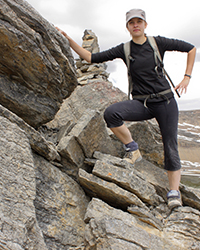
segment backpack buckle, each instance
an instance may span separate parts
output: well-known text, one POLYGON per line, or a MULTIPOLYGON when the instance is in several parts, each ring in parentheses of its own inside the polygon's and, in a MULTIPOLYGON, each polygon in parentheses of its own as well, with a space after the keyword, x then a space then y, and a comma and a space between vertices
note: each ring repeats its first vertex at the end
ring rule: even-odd
POLYGON ((150 95, 150 99, 152 99, 158 96, 157 95, 157 94, 154 93, 150 95))

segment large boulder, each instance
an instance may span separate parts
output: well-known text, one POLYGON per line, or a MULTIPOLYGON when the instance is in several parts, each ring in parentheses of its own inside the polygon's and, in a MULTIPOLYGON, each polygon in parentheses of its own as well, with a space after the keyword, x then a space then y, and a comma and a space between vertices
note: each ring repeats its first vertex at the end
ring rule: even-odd
POLYGON ((31 150, 28 139, 24 131, 19 128, 16 124, 12 123, 6 118, 0 117, 0 169, 1 173, 0 178, 0 196, 1 202, 0 207, 0 226, 1 230, 0 235, 0 249, 36 249, 47 250, 42 233, 38 225, 36 217, 34 202, 36 195, 35 169, 31 150))
POLYGON ((52 120, 64 99, 70 95, 77 85, 77 81, 75 73, 73 59, 69 45, 68 40, 63 36, 48 22, 26 2, 22 0, 18 1, 10 0, 5 1, 1 0, 0 9, 0 37, 1 35, 0 46, 1 57, 0 60, 0 103, 15 113, 22 118, 29 124, 34 127, 38 127, 42 124, 52 120))
POLYGON ((75 247, 72 249, 82 249, 78 247, 84 246, 84 237, 85 227, 84 218, 89 200, 80 186, 72 179, 57 168, 41 157, 35 154, 34 155, 34 162, 36 169, 36 197, 34 201, 38 223, 43 234, 48 249, 57 249, 61 250, 70 249, 70 247, 75 247))
POLYGON ((9 121, 17 125, 24 131, 26 135, 29 140, 30 145, 32 149, 40 155, 41 155, 50 161, 57 160, 59 161, 60 160, 60 156, 57 151, 55 146, 52 142, 48 141, 37 131, 32 127, 29 125, 22 119, 15 114, 10 111, 1 105, 0 106, 0 116, 7 118, 9 121))
POLYGON ((78 247, 84 245, 84 230, 85 226, 84 217, 89 200, 86 196, 80 185, 41 156, 32 152, 26 132, 13 122, 4 117, 0 116, 0 169, 1 173, 0 178, 0 197, 1 201, 0 210, 0 226, 1 230, 0 237, 0 249, 22 250, 23 249, 37 250, 58 249, 68 249, 68 247, 78 247))
POLYGON ((119 89, 114 87, 111 83, 102 81, 88 84, 84 86, 78 86, 71 95, 71 96, 64 101, 60 109, 55 116, 54 119, 46 124, 40 130, 50 137, 48 139, 55 143, 55 144, 59 142, 63 135, 70 132, 70 131, 80 118, 83 114, 85 112, 89 109, 99 111, 102 115, 106 108, 110 105, 119 101, 127 100, 127 95, 119 89), (49 132, 47 134, 46 128, 49 132))
POLYGON ((160 230, 145 222, 145 218, 142 220, 136 216, 110 206, 99 199, 93 198, 88 207, 85 217, 85 221, 87 224, 85 233, 86 243, 86 249, 90 250, 94 249, 111 250, 121 249, 126 250, 139 250, 143 249, 154 250, 159 250, 163 249, 168 250, 175 249, 179 250, 198 249, 200 248, 199 237, 199 218, 200 212, 194 209, 187 207, 181 209, 171 214, 163 223, 163 228, 160 230))
POLYGON ((85 157, 91 158, 94 152, 97 150, 114 155, 116 154, 116 149, 109 136, 106 129, 105 124, 100 113, 94 110, 86 110, 81 117, 77 122, 77 123, 69 133, 62 137, 57 147, 58 152, 62 157, 63 170, 68 174, 76 179, 77 179, 78 172, 79 168, 84 168, 85 157))

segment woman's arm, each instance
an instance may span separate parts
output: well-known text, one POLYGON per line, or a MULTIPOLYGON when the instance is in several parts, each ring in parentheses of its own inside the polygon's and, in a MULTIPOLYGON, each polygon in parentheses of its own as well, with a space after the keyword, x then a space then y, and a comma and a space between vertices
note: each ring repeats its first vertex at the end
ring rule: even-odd
POLYGON ((80 57, 90 63, 91 63, 91 52, 90 52, 77 44, 73 39, 69 37, 66 33, 57 27, 56 28, 57 30, 68 39, 70 46, 80 57))
POLYGON ((179 90, 179 91, 181 95, 184 91, 185 93, 187 92, 187 88, 189 84, 192 72, 195 59, 196 53, 196 49, 195 47, 189 51, 187 57, 187 62, 184 78, 181 82, 181 83, 176 86, 175 89, 175 90, 179 90))

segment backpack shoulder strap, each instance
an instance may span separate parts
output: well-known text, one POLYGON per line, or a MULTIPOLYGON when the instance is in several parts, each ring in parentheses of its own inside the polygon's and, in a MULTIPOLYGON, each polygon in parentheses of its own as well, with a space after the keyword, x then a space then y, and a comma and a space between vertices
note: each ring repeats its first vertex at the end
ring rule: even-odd
POLYGON ((124 52, 126 60, 127 69, 128 79, 128 99, 130 99, 130 95, 132 90, 132 80, 130 72, 130 51, 131 53, 130 49, 131 43, 130 41, 125 43, 124 44, 124 52))
POLYGON ((129 41, 125 43, 124 44, 124 51, 126 59, 127 68, 131 67, 130 66, 130 61, 129 57, 130 53, 130 41, 129 41))
POLYGON ((152 36, 147 36, 149 43, 151 46, 154 52, 154 54, 156 65, 159 65, 158 58, 159 60, 163 65, 163 62, 158 48, 155 38, 152 36))
MULTIPOLYGON (((160 66, 162 66, 164 74, 166 75, 171 84, 174 89, 175 87, 175 86, 172 81, 170 77, 166 71, 164 67, 163 61, 160 54, 155 38, 152 36, 147 36, 149 42, 154 51, 154 54, 156 65, 159 66, 159 61, 162 65, 160 66)), ((179 98, 180 98, 180 95, 176 89, 176 92, 179 98)))

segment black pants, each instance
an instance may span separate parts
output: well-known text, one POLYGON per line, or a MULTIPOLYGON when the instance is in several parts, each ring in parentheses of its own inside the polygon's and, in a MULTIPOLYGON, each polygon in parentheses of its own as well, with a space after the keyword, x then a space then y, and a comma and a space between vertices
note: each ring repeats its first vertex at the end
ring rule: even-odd
POLYGON ((109 128, 118 127, 123 125, 123 121, 139 121, 146 120, 154 118, 156 119, 159 125, 161 131, 164 148, 165 169, 171 171, 178 171, 181 167, 180 160, 178 152, 177 136, 178 118, 178 109, 176 101, 173 97, 168 104, 166 100, 159 102, 150 102, 147 104, 148 108, 144 107, 143 102, 138 100, 129 100, 116 103, 110 106, 106 109, 104 114, 104 118, 109 128))

